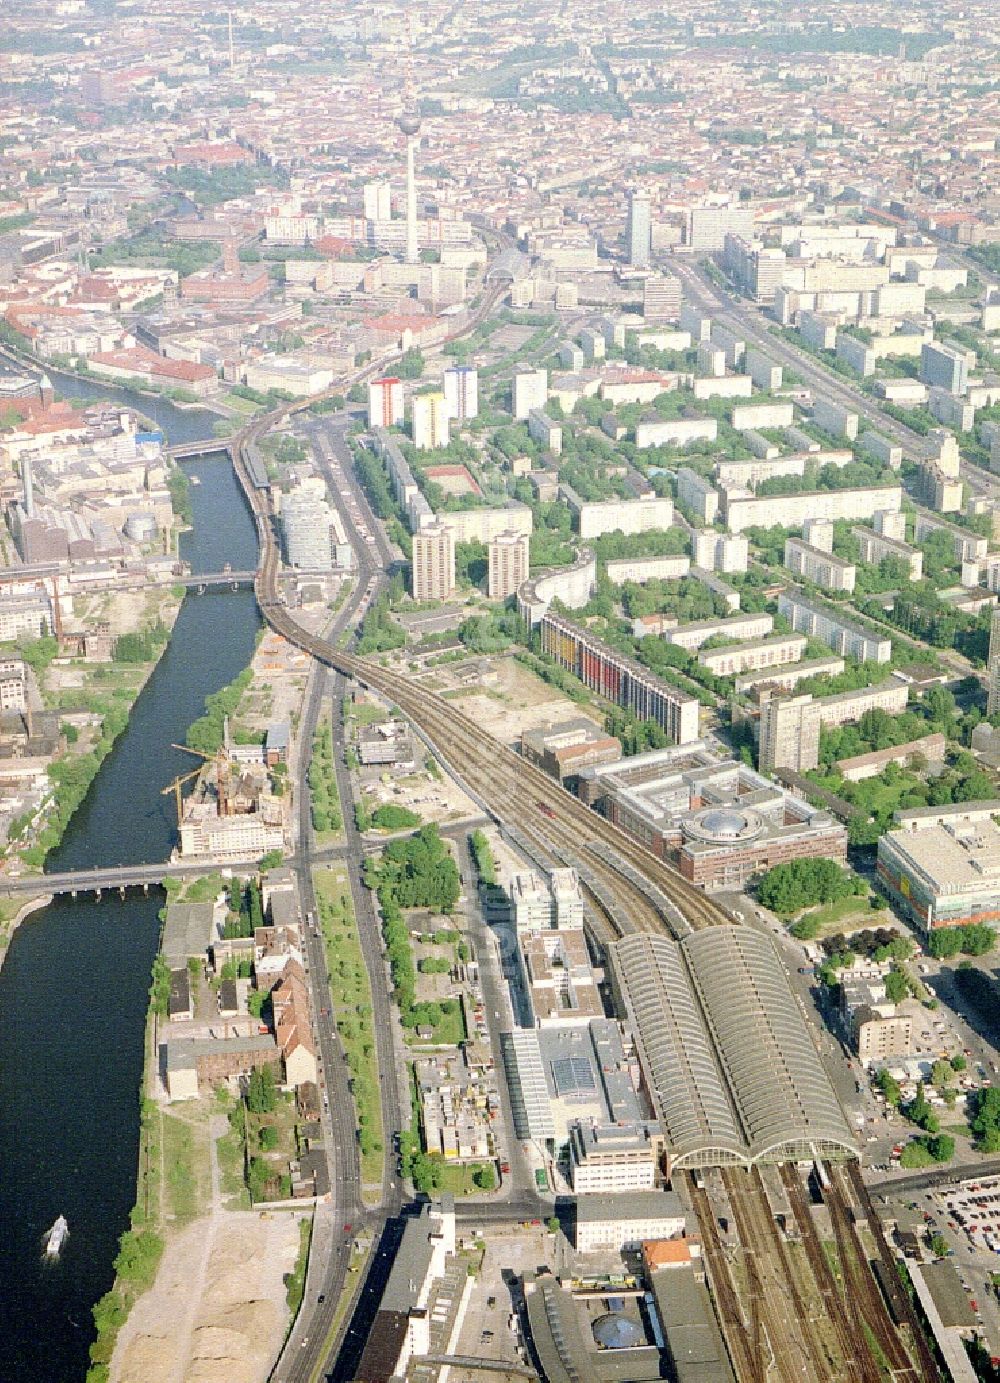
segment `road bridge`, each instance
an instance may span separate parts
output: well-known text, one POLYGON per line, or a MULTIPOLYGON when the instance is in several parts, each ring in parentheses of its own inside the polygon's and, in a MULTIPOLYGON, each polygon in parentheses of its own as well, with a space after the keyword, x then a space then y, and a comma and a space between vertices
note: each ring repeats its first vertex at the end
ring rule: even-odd
POLYGON ((229 441, 218 438, 211 438, 170 445, 164 448, 166 454, 176 461, 189 460, 204 456, 222 453, 232 455, 229 441))
POLYGON ((241 570, 204 573, 190 573, 185 575, 165 577, 157 584, 182 586, 200 591, 212 588, 232 588, 253 586, 256 576, 256 570, 241 570))
POLYGON ((91 892, 98 894, 110 890, 157 885, 167 878, 199 878, 227 869, 247 872, 256 870, 257 862, 240 858, 214 857, 208 860, 182 860, 112 867, 104 867, 0 879, 0 894, 12 896, 73 894, 91 892))

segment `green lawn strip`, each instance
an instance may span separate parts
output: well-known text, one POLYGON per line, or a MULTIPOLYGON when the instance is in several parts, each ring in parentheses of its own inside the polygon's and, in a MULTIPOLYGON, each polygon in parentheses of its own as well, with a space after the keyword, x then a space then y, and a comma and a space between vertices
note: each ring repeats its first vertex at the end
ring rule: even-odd
POLYGON ((360 943, 347 876, 343 869, 320 868, 313 872, 330 981, 332 1009, 339 1036, 347 1054, 361 1138, 360 1153, 362 1181, 367 1184, 381 1185, 384 1147, 377 1052, 374 1038, 371 991, 360 943))
POLYGON ((299 1224, 299 1247, 293 1271, 285 1274, 283 1280, 286 1287, 286 1300, 291 1314, 289 1325, 289 1330, 294 1322, 303 1298, 313 1223, 312 1215, 301 1220, 299 1224))
POLYGON ((204 1150, 197 1145, 203 1142, 202 1130, 185 1121, 164 1112, 162 1119, 162 1161, 169 1216, 175 1221, 185 1221, 195 1218, 202 1210, 202 1197, 195 1162, 204 1150))
POLYGON ((868 908, 866 899, 852 896, 806 910, 801 916, 816 920, 821 929, 834 925, 841 926, 846 919, 853 918, 862 926, 870 926, 879 915, 868 908))

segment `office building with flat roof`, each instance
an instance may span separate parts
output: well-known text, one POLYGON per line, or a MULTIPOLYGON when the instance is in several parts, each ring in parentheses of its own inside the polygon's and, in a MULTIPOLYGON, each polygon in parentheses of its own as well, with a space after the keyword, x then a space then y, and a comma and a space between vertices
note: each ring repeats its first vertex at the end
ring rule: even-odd
POLYGON ((930 808, 896 813, 897 828, 881 836, 878 845, 878 874, 893 898, 926 933, 936 928, 981 923, 1000 925, 1000 830, 995 819, 1000 813, 1000 801, 972 802, 948 808, 930 808))

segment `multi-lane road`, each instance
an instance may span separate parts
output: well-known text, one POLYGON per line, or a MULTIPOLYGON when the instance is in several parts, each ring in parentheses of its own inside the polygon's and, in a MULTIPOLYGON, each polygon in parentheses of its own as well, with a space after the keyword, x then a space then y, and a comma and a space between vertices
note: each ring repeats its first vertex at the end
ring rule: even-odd
MULTIPOLYGON (((337 1351, 343 1332, 330 1336, 338 1304, 347 1284, 353 1241, 362 1230, 378 1238, 388 1217, 398 1214, 402 1201, 391 1147, 403 1117, 396 1069, 391 1009, 372 898, 361 882, 358 865, 365 855, 351 809, 350 783, 341 751, 334 755, 344 822, 346 859, 361 946, 371 988, 385 1147, 384 1175, 378 1204, 372 1212, 363 1202, 354 1104, 343 1050, 337 1038, 312 868, 319 861, 314 852, 307 774, 312 742, 322 714, 330 714, 335 746, 343 747, 342 679, 320 664, 314 663, 299 731, 297 843, 296 857, 301 907, 307 920, 305 944, 318 1039, 331 1190, 330 1203, 317 1205, 304 1301, 272 1378, 278 1383, 308 1383, 337 1351)), ((354 588, 326 634, 333 641, 360 619, 375 593, 393 554, 365 498, 354 482, 346 439, 347 417, 342 416, 306 427, 342 516, 358 563, 354 588)))

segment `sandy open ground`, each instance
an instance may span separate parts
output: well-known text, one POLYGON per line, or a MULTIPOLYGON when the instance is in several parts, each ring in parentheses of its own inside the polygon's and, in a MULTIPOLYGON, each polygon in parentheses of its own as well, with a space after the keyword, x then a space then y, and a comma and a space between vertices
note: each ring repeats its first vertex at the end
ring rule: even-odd
POLYGON ((282 1213, 263 1218, 258 1212, 220 1213, 193 1221, 166 1247, 154 1287, 137 1302, 119 1337, 110 1374, 112 1383, 259 1383, 266 1377, 283 1340, 288 1313, 282 1276, 293 1269, 299 1244, 298 1217, 282 1213))

